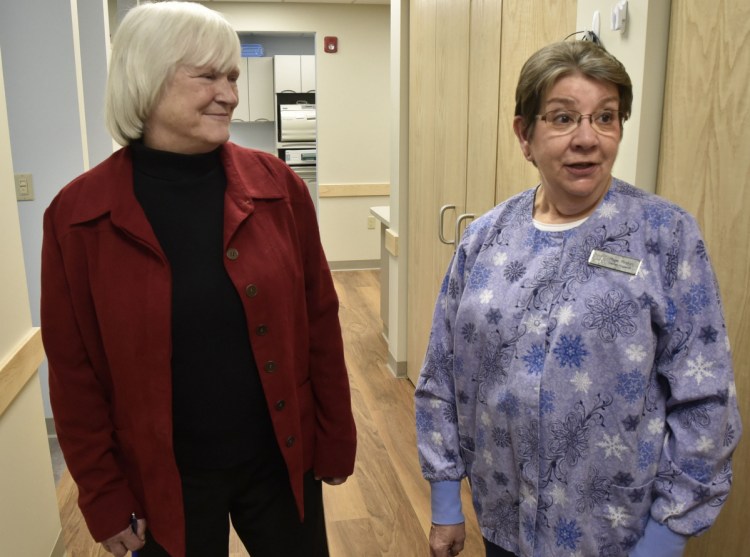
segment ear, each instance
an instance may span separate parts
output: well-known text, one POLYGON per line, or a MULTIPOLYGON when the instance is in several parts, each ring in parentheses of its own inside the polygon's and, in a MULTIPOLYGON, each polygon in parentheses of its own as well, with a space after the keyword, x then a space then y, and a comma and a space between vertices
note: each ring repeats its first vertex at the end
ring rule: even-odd
POLYGON ((533 162, 533 160, 530 149, 530 140, 527 136, 527 131, 524 125, 522 116, 515 116, 513 122, 513 129, 525 158, 529 161, 533 162))

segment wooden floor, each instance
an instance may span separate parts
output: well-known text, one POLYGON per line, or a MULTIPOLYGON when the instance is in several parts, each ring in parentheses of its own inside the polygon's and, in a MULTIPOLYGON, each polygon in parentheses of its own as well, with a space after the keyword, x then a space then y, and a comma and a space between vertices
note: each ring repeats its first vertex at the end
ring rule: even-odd
MULTIPOLYGON (((358 430, 358 452, 354 475, 342 486, 324 486, 325 511, 331 557, 416 557, 429 555, 427 539, 430 521, 429 488, 420 473, 415 445, 413 386, 407 379, 395 379, 386 367, 387 347, 381 335, 378 271, 334 271, 334 279, 341 304, 340 314, 352 391, 353 408, 358 430)), ((58 487, 58 503, 60 508, 64 540, 70 557, 106 557, 111 555, 91 540, 75 502, 78 493, 68 473, 64 473, 58 487)), ((462 557, 479 557, 484 555, 481 539, 471 506, 468 490, 464 485, 463 503, 467 518, 468 540, 462 557)), ((233 533, 230 543, 230 557, 249 557, 233 533)))

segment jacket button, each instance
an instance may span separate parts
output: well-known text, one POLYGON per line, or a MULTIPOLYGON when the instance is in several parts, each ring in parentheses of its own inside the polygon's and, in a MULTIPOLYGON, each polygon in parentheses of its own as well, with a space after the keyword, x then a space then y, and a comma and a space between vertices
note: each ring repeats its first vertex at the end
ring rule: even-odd
POLYGON ((259 325, 256 330, 258 336, 264 336, 268 331, 268 327, 265 325, 259 325))
POLYGON ((290 448, 294 445, 295 441, 295 440, 294 436, 288 436, 286 440, 286 447, 290 448))
POLYGON ((276 369, 276 363, 273 361, 268 360, 264 365, 264 370, 269 373, 273 373, 276 369))
POLYGON ((226 253, 227 258, 231 260, 235 260, 239 258, 239 253, 237 249, 233 248, 229 248, 226 253))
POLYGON ((281 411, 285 406, 285 401, 283 400, 279 400, 275 405, 276 410, 281 411))
POLYGON ((246 286, 245 291, 246 295, 249 297, 255 297, 257 294, 258 290, 256 285, 252 284, 246 286))

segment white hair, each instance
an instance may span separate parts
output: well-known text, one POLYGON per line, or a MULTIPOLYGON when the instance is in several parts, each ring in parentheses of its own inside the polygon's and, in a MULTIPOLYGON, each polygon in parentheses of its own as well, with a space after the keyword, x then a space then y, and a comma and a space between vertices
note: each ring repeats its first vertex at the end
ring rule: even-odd
POLYGON ((122 21, 113 40, 105 100, 105 117, 108 131, 119 144, 126 145, 142 137, 144 124, 165 86, 179 67, 185 65, 197 67, 212 66, 221 72, 229 72, 240 63, 240 42, 237 34, 223 16, 204 6, 192 2, 166 1, 142 4, 129 11, 122 21))

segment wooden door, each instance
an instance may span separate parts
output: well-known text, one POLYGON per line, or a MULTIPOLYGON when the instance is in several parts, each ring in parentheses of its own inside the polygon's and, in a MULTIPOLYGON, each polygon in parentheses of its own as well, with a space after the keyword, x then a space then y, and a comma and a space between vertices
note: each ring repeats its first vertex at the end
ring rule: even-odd
MULTIPOLYGON (((664 109, 657 193, 674 201, 695 216, 700 223, 720 287, 733 354, 737 396, 745 425, 746 438, 750 413, 750 239, 750 100, 747 93, 750 76, 750 4, 745 0, 730 0, 717 4, 696 0, 672 1, 664 109)), ((750 495, 750 444, 745 438, 735 453, 732 492, 715 525, 704 535, 688 542, 685 557, 711 557, 748 555, 747 500, 750 495)))
MULTIPOLYGON (((437 290, 453 251, 452 247, 438 241, 437 221, 440 207, 447 204, 455 205, 456 209, 448 212, 448 219, 463 211, 466 186, 466 170, 470 4, 464 0, 412 0, 410 7, 410 161, 409 197, 407 374, 415 384, 426 348, 437 290)), ((447 226, 444 231, 449 238, 453 235, 452 226, 447 226)))
POLYGON ((453 239, 456 216, 465 212, 479 216, 510 195, 533 184, 535 172, 522 156, 512 133, 515 86, 521 65, 533 51, 572 32, 576 17, 576 0, 558 0, 539 4, 522 0, 412 0, 410 7, 410 148, 407 362, 407 376, 416 383, 427 344, 436 295, 454 248, 441 244, 437 238, 438 211, 442 205, 451 204, 457 207, 446 214, 444 234, 453 239))
POLYGON ((521 68, 527 59, 536 51, 547 44, 564 39, 568 35, 576 30, 577 0, 558 0, 547 2, 530 2, 521 0, 503 1, 502 67, 499 94, 500 98, 497 151, 497 160, 498 170, 496 182, 496 200, 499 202, 534 185, 540 181, 536 168, 523 157, 512 127, 515 108, 515 91, 521 68))

